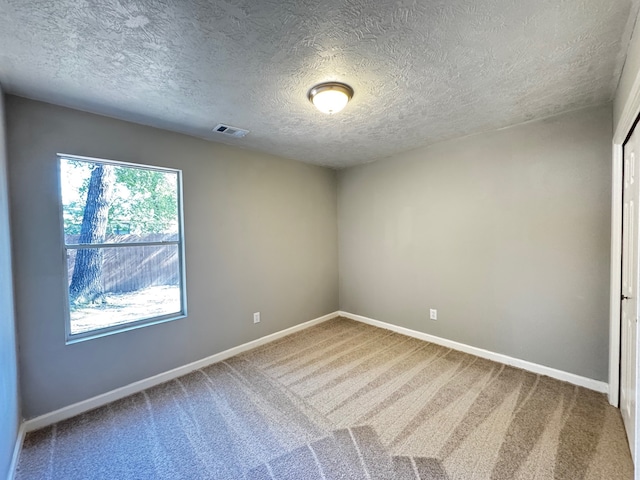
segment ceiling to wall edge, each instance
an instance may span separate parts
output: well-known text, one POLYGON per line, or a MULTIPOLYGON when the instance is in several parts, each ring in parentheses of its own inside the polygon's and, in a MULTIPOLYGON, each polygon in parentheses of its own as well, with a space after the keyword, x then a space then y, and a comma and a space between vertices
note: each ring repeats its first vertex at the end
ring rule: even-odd
POLYGON ((632 0, 632 4, 630 10, 630 14, 622 34, 621 43, 622 47, 618 54, 618 60, 622 66, 617 77, 612 79, 612 94, 610 100, 613 101, 620 84, 621 79, 625 68, 630 44, 634 34, 640 34, 640 30, 636 32, 636 28, 640 17, 640 0, 632 0))
POLYGON ((402 151, 390 156, 375 158, 359 164, 343 167, 336 167, 328 165, 322 165, 312 162, 308 162, 302 159, 289 157, 282 157, 238 144, 230 142, 224 142, 208 137, 198 136, 176 129, 162 128, 140 120, 136 121, 121 116, 105 114, 89 108, 83 108, 73 105, 58 103, 52 103, 36 97, 15 94, 7 91, 4 86, 0 83, 0 93, 6 97, 7 95, 47 104, 129 123, 157 130, 163 130, 174 134, 183 135, 195 139, 255 153, 266 156, 294 161, 321 168, 337 171, 341 171, 383 161, 393 161, 397 156, 422 150, 427 150, 435 146, 476 136, 486 135, 487 133, 501 131, 537 122, 548 120, 579 111, 612 105, 612 100, 602 104, 602 102, 565 111, 553 115, 531 119, 526 121, 497 128, 476 132, 461 136, 453 137, 428 144, 423 146, 402 151))

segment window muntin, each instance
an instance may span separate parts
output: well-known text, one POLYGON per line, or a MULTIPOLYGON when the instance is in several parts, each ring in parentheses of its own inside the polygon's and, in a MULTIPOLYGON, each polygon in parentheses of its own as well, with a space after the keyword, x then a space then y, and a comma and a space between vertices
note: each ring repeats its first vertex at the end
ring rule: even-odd
POLYGON ((67 324, 67 340, 71 341, 129 329, 181 317, 186 314, 186 296, 184 290, 184 274, 181 193, 181 172, 176 170, 66 155, 59 155, 61 197, 66 259, 68 311, 67 324))

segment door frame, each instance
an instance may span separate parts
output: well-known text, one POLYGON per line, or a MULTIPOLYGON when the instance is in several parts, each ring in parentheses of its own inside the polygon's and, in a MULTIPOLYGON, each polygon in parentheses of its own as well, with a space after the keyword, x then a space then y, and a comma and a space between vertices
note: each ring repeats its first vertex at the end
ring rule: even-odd
MULTIPOLYGON (((614 133, 612 147, 612 192, 611 215, 611 257, 610 280, 610 306, 609 319, 610 323, 609 372, 609 389, 608 398, 611 405, 619 408, 621 332, 621 288, 622 236, 623 174, 623 146, 636 123, 640 115, 640 71, 636 77, 614 133)), ((638 387, 636 393, 636 404, 640 405, 638 401, 638 387)))

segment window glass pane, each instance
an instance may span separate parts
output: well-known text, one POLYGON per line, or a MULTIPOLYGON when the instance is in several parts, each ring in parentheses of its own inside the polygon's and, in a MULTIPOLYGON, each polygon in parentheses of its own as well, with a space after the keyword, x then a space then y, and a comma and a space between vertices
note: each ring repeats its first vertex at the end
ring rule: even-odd
POLYGON ((65 244, 125 243, 173 241, 179 241, 178 184, 178 172, 105 163, 69 158, 60 158, 61 188, 65 238, 65 244))
POLYGON ((181 298, 181 278, 178 244, 164 246, 132 246, 68 249, 67 261, 69 284, 70 331, 72 335, 161 316, 181 313, 183 309, 181 298))
POLYGON ((94 331, 114 332, 129 324, 144 325, 159 319, 172 319, 186 314, 182 281, 183 276, 181 216, 179 201, 180 193, 180 175, 179 171, 67 156, 60 156, 61 197, 67 258, 69 316, 68 335, 82 338, 94 331), (176 242, 163 245, 157 243, 176 242))

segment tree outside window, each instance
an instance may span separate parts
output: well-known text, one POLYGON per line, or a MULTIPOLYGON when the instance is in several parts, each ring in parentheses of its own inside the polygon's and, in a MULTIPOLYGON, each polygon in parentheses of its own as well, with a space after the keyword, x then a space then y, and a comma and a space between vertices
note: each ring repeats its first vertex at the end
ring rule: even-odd
POLYGON ((67 262, 69 317, 67 328, 68 339, 82 338, 184 316, 185 312, 184 276, 180 194, 181 178, 180 171, 60 155, 62 211, 67 262))

